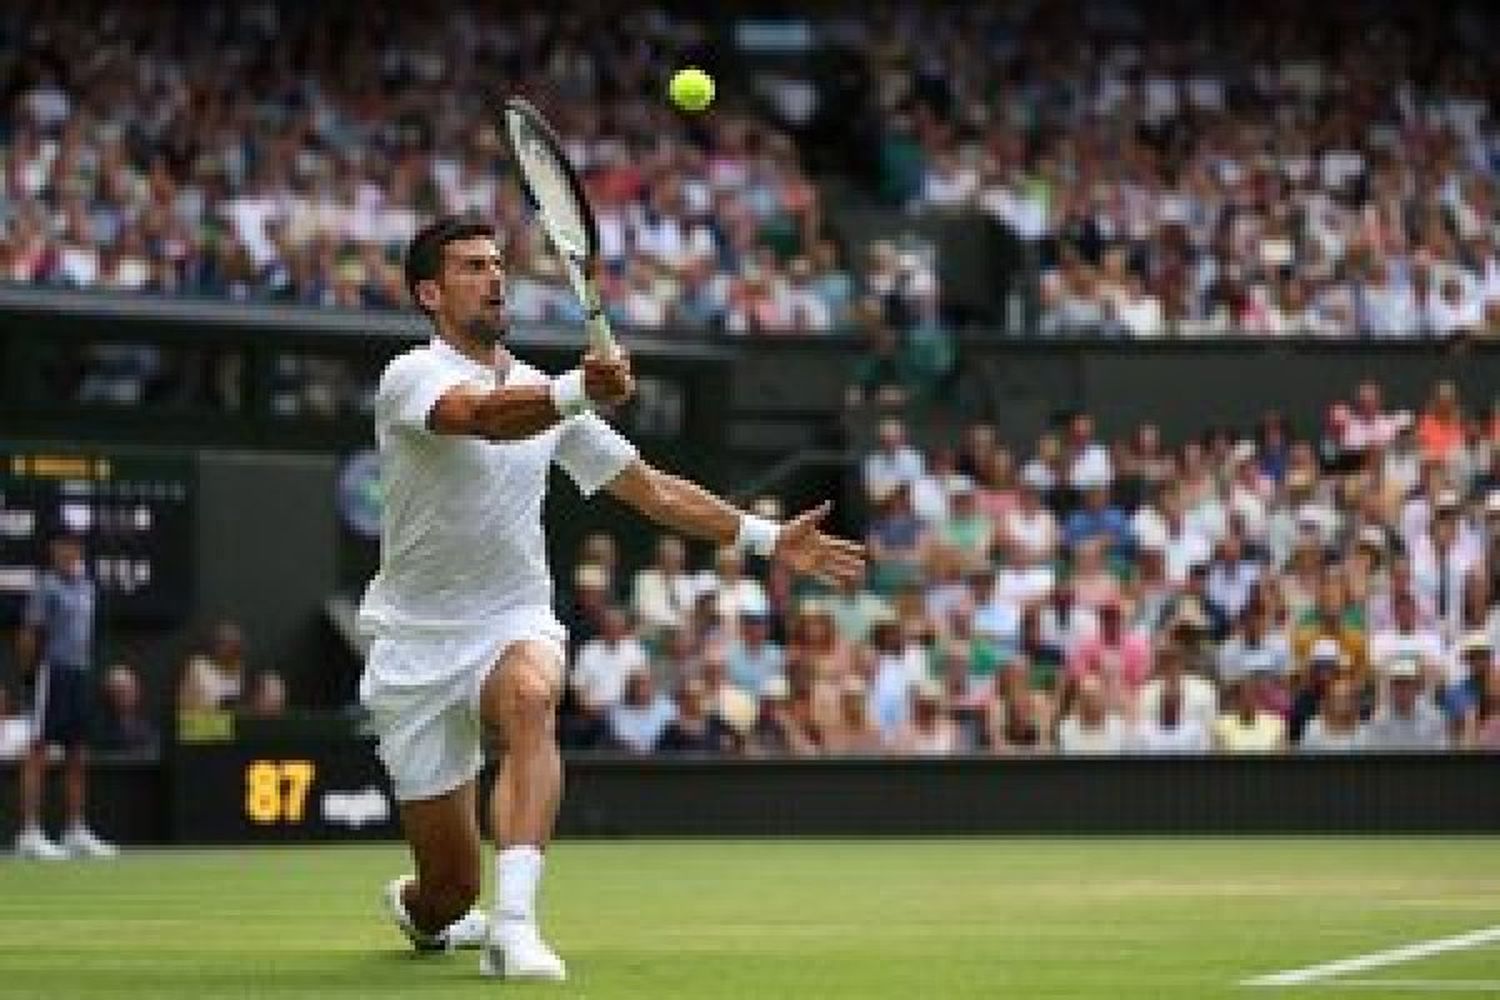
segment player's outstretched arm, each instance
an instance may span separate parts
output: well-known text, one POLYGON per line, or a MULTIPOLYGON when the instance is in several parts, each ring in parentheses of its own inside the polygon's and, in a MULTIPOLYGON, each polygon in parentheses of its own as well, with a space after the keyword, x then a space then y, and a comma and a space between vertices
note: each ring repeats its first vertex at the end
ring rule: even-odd
POLYGON ((779 525, 740 511, 697 484, 657 469, 637 459, 605 487, 610 494, 653 520, 682 533, 724 544, 736 544, 783 562, 796 571, 832 583, 863 578, 865 558, 864 545, 824 533, 818 526, 832 508, 827 501, 779 525))
POLYGON ((508 386, 486 391, 463 385, 448 390, 434 404, 428 416, 428 425, 435 433, 479 437, 495 441, 511 441, 531 437, 565 418, 592 408, 596 404, 611 406, 623 403, 633 393, 634 382, 628 357, 624 354, 603 359, 591 353, 584 356, 581 367, 559 376, 548 384, 508 386))

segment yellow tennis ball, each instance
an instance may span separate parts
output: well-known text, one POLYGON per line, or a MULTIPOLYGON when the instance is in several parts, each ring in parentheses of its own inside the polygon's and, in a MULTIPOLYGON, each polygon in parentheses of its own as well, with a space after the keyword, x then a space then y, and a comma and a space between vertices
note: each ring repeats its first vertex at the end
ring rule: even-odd
POLYGON ((715 93, 714 81, 706 72, 696 67, 690 67, 678 71, 672 77, 669 84, 669 95, 673 103, 683 110, 695 112, 704 110, 713 100, 715 93))

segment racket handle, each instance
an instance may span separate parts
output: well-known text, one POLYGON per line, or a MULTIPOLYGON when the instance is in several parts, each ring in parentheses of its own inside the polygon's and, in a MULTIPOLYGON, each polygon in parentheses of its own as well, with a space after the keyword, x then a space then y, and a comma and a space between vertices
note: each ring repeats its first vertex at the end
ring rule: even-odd
POLYGON ((590 349, 604 358, 616 358, 621 353, 612 331, 596 281, 586 270, 583 262, 564 253, 563 259, 585 312, 585 323, 590 349))
POLYGON ((608 359, 617 357, 621 352, 613 335, 610 323, 602 307, 598 304, 598 296, 590 280, 589 287, 592 303, 586 302, 587 315, 585 320, 590 348, 602 357, 608 359))

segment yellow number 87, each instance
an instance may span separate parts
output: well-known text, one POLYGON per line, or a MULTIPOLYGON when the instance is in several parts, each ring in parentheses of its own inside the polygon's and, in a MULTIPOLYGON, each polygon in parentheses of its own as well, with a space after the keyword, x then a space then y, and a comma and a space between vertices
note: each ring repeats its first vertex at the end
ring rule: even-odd
POLYGON ((291 760, 279 761, 255 760, 247 764, 245 774, 246 793, 245 810, 249 819, 258 824, 271 824, 279 822, 297 823, 302 821, 307 794, 316 772, 314 762, 306 760, 291 760))

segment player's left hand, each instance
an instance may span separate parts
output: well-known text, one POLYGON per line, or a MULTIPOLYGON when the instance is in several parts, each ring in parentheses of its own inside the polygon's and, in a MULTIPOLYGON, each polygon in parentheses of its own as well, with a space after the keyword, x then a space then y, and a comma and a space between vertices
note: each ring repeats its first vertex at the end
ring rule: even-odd
POLYGON ((828 583, 841 583, 863 579, 865 571, 865 548, 862 544, 826 534, 817 527, 831 510, 831 502, 825 502, 798 515, 782 525, 772 557, 784 562, 797 572, 811 576, 828 583))
POLYGON ((626 402, 634 393, 634 380, 628 355, 622 351, 617 355, 606 357, 590 352, 584 354, 581 365, 584 379, 585 392, 593 402, 608 406, 615 406, 626 402))

